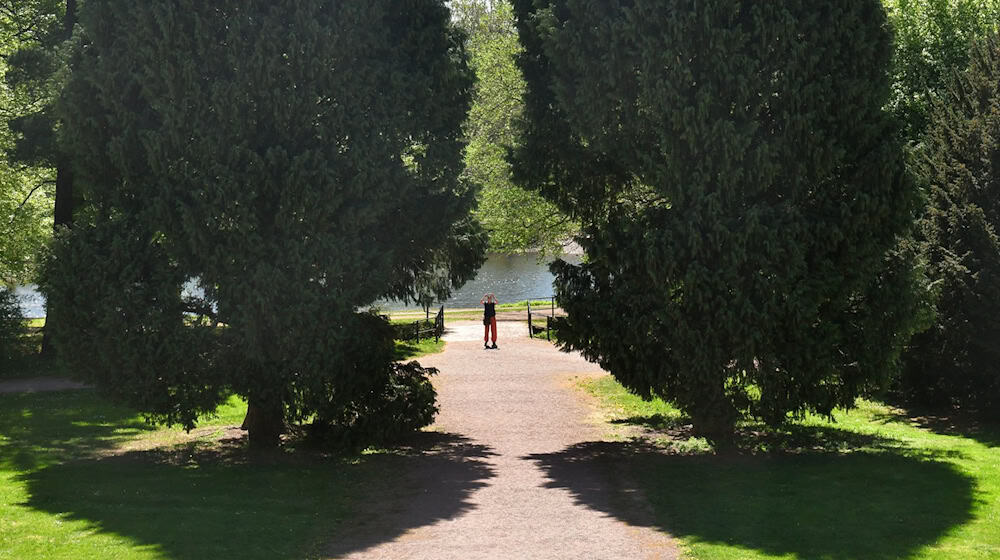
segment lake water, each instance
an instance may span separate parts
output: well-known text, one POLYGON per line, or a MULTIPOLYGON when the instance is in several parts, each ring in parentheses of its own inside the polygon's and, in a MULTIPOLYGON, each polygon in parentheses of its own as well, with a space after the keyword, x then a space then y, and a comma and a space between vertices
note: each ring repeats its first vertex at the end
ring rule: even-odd
MULTIPOLYGON (((546 299, 554 294, 552 283, 554 278, 547 268, 552 259, 547 259, 540 262, 537 254, 514 255, 512 256, 491 254, 474 279, 466 284, 443 304, 448 308, 478 308, 483 294, 493 292, 501 303, 506 303, 532 299, 546 299)), ((399 302, 384 302, 383 307, 388 310, 395 310, 419 308, 419 305, 405 305, 399 302)), ((580 256, 567 255, 560 258, 572 263, 580 262, 580 256)))
MULTIPOLYGON (((540 263, 537 254, 530 254, 509 256, 492 254, 480 270, 476 278, 465 285, 443 304, 448 308, 475 308, 480 306, 480 301, 484 293, 494 292, 501 303, 519 301, 529 299, 543 299, 553 295, 552 276, 548 269, 549 258, 540 263)), ((44 297, 32 286, 21 286, 16 288, 16 292, 21 302, 22 309, 26 317, 44 317, 44 297)), ((380 303, 383 308, 389 310, 416 309, 418 305, 390 301, 380 303)), ((570 255, 561 258, 574 263, 579 262, 581 258, 570 255)))
POLYGON ((44 301, 44 297, 36 290, 34 286, 16 286, 15 293, 19 300, 22 311, 25 317, 32 318, 39 318, 45 316, 44 301))

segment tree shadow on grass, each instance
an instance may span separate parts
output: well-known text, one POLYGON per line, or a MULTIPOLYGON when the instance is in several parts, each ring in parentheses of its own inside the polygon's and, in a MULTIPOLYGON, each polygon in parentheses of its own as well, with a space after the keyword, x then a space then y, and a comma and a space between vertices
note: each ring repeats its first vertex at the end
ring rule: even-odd
POLYGON ((324 554, 332 541, 337 555, 368 548, 413 528, 457 515, 470 508, 467 496, 493 475, 483 460, 490 451, 455 435, 435 434, 416 438, 397 452, 349 457, 322 456, 301 451, 264 457, 248 455, 242 439, 211 443, 194 442, 163 450, 134 452, 100 459, 75 461, 46 468, 20 476, 27 485, 29 498, 24 506, 72 520, 85 520, 94 531, 119 535, 172 559, 245 559, 298 558, 324 554), (412 473, 437 472, 431 489, 413 487, 412 473), (383 515, 400 504, 394 500, 415 498, 421 507, 408 509, 406 515, 383 515), (357 519, 372 519, 371 524, 358 526, 357 519))
POLYGON ((396 361, 402 361, 414 359, 423 353, 426 350, 420 344, 412 340, 397 340, 395 343, 393 359, 396 361))
POLYGON ((891 408, 889 413, 875 415, 874 420, 881 422, 897 422, 911 425, 941 435, 954 435, 971 439, 989 447, 1000 447, 1000 423, 989 421, 980 420, 969 414, 964 414, 958 411, 931 411, 918 409, 891 408))
POLYGON ((694 543, 713 544, 805 558, 856 559, 885 559, 906 557, 943 537, 949 530, 970 520, 974 497, 974 482, 949 463, 902 448, 897 442, 826 427, 805 428, 790 441, 780 445, 778 452, 760 453, 757 446, 734 455, 670 454, 641 440, 628 443, 593 442, 577 444, 557 453, 528 456, 548 474, 550 487, 567 489, 577 502, 635 525, 654 527, 694 543), (579 481, 575 473, 584 468, 603 468, 615 482, 614 489, 579 481), (644 494, 653 510, 653 515, 636 506, 634 496, 644 494))
POLYGON ((54 462, 96 455, 106 451, 124 439, 154 428, 130 410, 110 404, 102 399, 92 389, 41 393, 17 393, 0 395, 0 469, 21 472, 43 467, 54 462))

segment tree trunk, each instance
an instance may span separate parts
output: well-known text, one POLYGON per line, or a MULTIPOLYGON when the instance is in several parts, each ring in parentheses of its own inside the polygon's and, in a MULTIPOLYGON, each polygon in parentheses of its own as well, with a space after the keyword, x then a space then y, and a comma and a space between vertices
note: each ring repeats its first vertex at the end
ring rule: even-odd
POLYGON ((735 425, 739 415, 726 395, 721 382, 708 387, 703 397, 690 412, 693 426, 694 435, 705 438, 717 448, 729 448, 733 446, 735 431, 735 425))
MULTIPOLYGON (((56 186, 54 216, 54 231, 57 232, 64 228, 72 227, 75 202, 74 197, 74 181, 72 169, 68 162, 61 158, 56 168, 56 186)), ((54 352, 50 327, 58 322, 57 313, 47 302, 46 307, 46 320, 43 330, 41 351, 42 355, 51 356, 54 352)), ((65 41, 71 39, 74 28, 77 22, 77 0, 67 0, 63 23, 63 29, 65 36, 65 41)))
MULTIPOLYGON (((54 230, 57 234, 61 229, 72 227, 73 221, 74 200, 73 185, 73 174, 71 168, 65 162, 57 166, 55 206, 54 211, 54 230)), ((41 353, 48 356, 54 353, 51 337, 51 327, 57 324, 58 320, 57 310, 52 308, 51 303, 46 302, 46 321, 44 326, 41 353)))
POLYGON ((251 450, 274 450, 280 445, 280 435, 284 432, 285 426, 282 406, 262 399, 251 397, 248 404, 248 409, 241 428, 249 432, 249 443, 251 450))
POLYGON ((77 21, 77 0, 66 0, 66 11, 64 15, 63 25, 67 40, 71 38, 73 29, 77 21))
POLYGON ((703 437, 717 447, 730 447, 733 443, 735 432, 735 422, 733 418, 726 415, 711 411, 706 411, 699 414, 692 414, 693 431, 695 436, 703 437))

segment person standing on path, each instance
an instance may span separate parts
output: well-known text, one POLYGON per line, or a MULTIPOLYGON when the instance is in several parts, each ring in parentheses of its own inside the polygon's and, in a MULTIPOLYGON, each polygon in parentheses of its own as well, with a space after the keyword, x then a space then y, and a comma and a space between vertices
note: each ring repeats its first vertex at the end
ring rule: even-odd
POLYGON ((485 328, 484 341, 484 349, 497 349, 497 331, 496 312, 495 307, 498 302, 496 296, 492 293, 486 293, 480 301, 484 306, 484 324, 485 328), (490 332, 492 327, 492 347, 489 346, 490 332))

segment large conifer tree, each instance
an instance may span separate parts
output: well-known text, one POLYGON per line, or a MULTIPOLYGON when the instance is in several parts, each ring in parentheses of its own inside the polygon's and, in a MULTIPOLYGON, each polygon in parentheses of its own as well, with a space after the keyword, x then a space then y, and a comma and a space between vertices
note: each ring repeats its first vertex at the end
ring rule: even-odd
POLYGON ((589 258, 583 265, 555 264, 557 297, 570 316, 559 328, 565 349, 579 349, 638 395, 664 397, 689 414, 698 432, 724 440, 742 415, 777 424, 808 409, 825 414, 880 386, 892 368, 911 327, 910 268, 889 254, 913 218, 916 196, 904 173, 897 133, 882 110, 888 95, 887 69, 892 45, 885 14, 878 0, 787 0, 764 2, 717 0, 517 0, 515 4, 525 52, 520 62, 528 85, 523 143, 514 155, 516 180, 540 192, 586 225, 580 240, 589 258))
MULTIPOLYGON (((447 9, 441 0, 316 1, 275 0, 154 0, 139 2, 89 0, 80 16, 84 35, 66 94, 66 137, 76 158, 78 177, 93 193, 94 207, 88 221, 61 238, 47 264, 46 295, 67 310, 63 341, 76 370, 99 387, 161 420, 189 424, 231 390, 248 398, 252 409, 247 419, 251 445, 275 446, 283 422, 313 418, 350 424, 377 412, 382 401, 432 394, 423 372, 392 365, 392 331, 382 318, 357 311, 383 296, 412 294, 412 280, 424 269, 447 262, 453 284, 468 280, 482 262, 486 236, 469 216, 476 195, 458 180, 462 167, 461 125, 468 109, 472 81, 459 34, 451 29, 447 9), (191 312, 214 316, 224 327, 189 325, 191 312), (182 284, 198 278, 205 296, 182 295, 182 284)), ((427 402, 406 413, 429 422, 427 402)))
POLYGON ((931 113, 932 122, 916 153, 914 169, 927 194, 928 208, 920 221, 919 238, 925 246, 928 272, 937 297, 935 303, 936 318, 932 327, 916 336, 906 357, 901 386, 906 395, 921 405, 969 407, 984 415, 1000 416, 1000 295, 1000 40, 994 35, 978 42, 971 50, 969 69, 955 74, 931 113))

